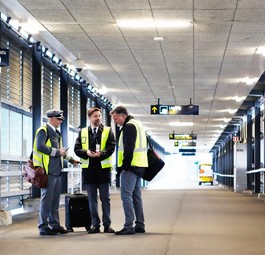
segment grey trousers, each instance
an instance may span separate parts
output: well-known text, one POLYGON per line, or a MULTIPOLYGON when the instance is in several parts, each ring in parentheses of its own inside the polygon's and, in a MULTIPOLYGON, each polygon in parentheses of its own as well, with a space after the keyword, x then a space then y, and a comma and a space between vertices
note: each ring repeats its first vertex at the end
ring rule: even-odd
POLYGON ((97 191, 99 191, 99 196, 101 201, 102 207, 102 214, 103 212, 102 218, 103 226, 107 228, 108 226, 109 228, 111 224, 110 209, 110 200, 109 183, 102 183, 96 184, 88 183, 90 184, 86 184, 86 187, 88 195, 89 205, 92 222, 92 226, 99 227, 101 222, 98 213, 98 196, 97 191))
POLYGON ((56 176, 48 175, 48 184, 46 188, 41 189, 41 196, 39 214, 38 222, 38 226, 39 230, 47 228, 50 226, 51 228, 55 227, 60 226, 59 211, 58 213, 60 199, 61 189, 61 178, 60 176, 56 176))
POLYGON ((133 227, 134 222, 136 224, 134 225, 144 226, 144 216, 142 199, 141 194, 141 177, 138 176, 131 171, 122 171, 121 174, 121 200, 122 200, 125 217, 124 229, 125 228, 132 229, 133 227))

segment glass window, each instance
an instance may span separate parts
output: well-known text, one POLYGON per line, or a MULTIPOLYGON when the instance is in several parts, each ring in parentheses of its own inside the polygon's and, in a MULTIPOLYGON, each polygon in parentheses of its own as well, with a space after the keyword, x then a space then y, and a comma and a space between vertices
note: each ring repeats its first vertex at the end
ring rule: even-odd
POLYGON ((13 156, 22 157, 22 132, 23 128, 22 123, 22 114, 16 112, 10 111, 10 155, 13 156))
POLYGON ((9 110, 7 109, 2 107, 1 110, 1 154, 4 155, 8 156, 9 154, 9 110))
POLYGON ((32 151, 33 146, 32 139, 32 118, 24 115, 23 118, 23 157, 29 157, 32 151))

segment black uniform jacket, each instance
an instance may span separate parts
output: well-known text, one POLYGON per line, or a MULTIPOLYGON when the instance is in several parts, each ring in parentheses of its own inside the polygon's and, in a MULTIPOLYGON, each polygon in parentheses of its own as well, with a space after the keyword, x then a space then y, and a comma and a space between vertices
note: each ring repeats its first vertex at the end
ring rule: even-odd
MULTIPOLYGON (((101 161, 111 156, 115 149, 115 137, 111 128, 109 134, 107 141, 105 149, 100 149, 100 158, 91 158, 87 155, 87 151, 82 149, 81 136, 81 129, 76 140, 74 150, 77 156, 84 159, 89 159, 89 168, 83 168, 82 175, 83 183, 105 183, 111 181, 111 168, 106 168, 102 169, 101 165, 101 161)), ((101 137, 103 129, 103 125, 101 124, 98 129, 96 139, 93 139, 92 131, 90 126, 86 129, 89 134, 89 142, 90 150, 95 150, 95 144, 97 143, 101 144, 101 137)))
POLYGON ((119 173, 121 170, 128 171, 132 171, 137 175, 141 177, 143 177, 144 173, 144 168, 140 167, 131 166, 131 164, 135 147, 137 131, 135 125, 127 122, 132 119, 133 119, 133 116, 129 115, 125 120, 124 124, 121 130, 119 131, 123 131, 123 142, 122 140, 124 147, 124 156, 122 165, 119 169, 119 173))

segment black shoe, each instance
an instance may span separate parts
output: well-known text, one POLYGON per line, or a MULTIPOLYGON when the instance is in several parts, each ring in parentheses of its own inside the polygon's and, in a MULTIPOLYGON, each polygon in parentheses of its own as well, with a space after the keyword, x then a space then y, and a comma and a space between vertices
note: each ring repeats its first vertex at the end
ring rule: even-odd
POLYGON ((104 229, 104 233, 114 233, 115 232, 114 229, 113 229, 110 227, 105 227, 104 229))
POLYGON ((46 229, 40 229, 39 231, 39 235, 43 236, 46 235, 56 235, 59 233, 55 231, 54 231, 49 228, 44 228, 46 229))
POLYGON ((145 233, 145 228, 142 226, 135 226, 134 229, 136 233, 145 233))
POLYGON ((60 233, 61 234, 65 234, 69 233, 69 231, 65 229, 61 226, 57 227, 53 227, 52 230, 54 232, 60 233))
POLYGON ((89 231, 88 229, 88 234, 91 234, 100 233, 100 227, 97 227, 93 226, 89 231))
POLYGON ((115 235, 131 235, 135 234, 135 230, 133 229, 123 228, 122 230, 114 232, 115 235))

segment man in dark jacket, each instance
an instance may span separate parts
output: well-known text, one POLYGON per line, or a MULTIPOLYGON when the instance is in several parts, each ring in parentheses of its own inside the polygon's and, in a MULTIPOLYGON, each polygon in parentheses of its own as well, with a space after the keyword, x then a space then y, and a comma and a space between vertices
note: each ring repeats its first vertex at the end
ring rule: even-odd
POLYGON ((111 180, 112 159, 111 158, 115 148, 115 139, 111 128, 101 124, 101 110, 94 107, 88 110, 88 115, 90 122, 90 126, 80 130, 79 134, 76 140, 74 151, 81 159, 82 174, 83 182, 86 186, 89 199, 89 205, 92 221, 92 227, 88 232, 89 234, 98 233, 100 232, 100 219, 98 213, 98 200, 97 192, 99 189, 100 199, 102 204, 103 218, 102 220, 105 233, 114 233, 114 230, 110 227, 111 223, 110 210, 110 195, 109 188, 111 180))
POLYGON ((137 233, 145 233, 145 229, 143 207, 141 195, 141 177, 143 177, 145 169, 148 165, 147 154, 147 143, 145 130, 140 122, 129 115, 126 108, 122 106, 118 106, 111 111, 114 122, 120 127, 120 132, 118 146, 118 166, 121 171, 120 177, 121 179, 121 196, 125 217, 125 221, 123 229, 114 233, 117 235, 129 235, 137 233))

